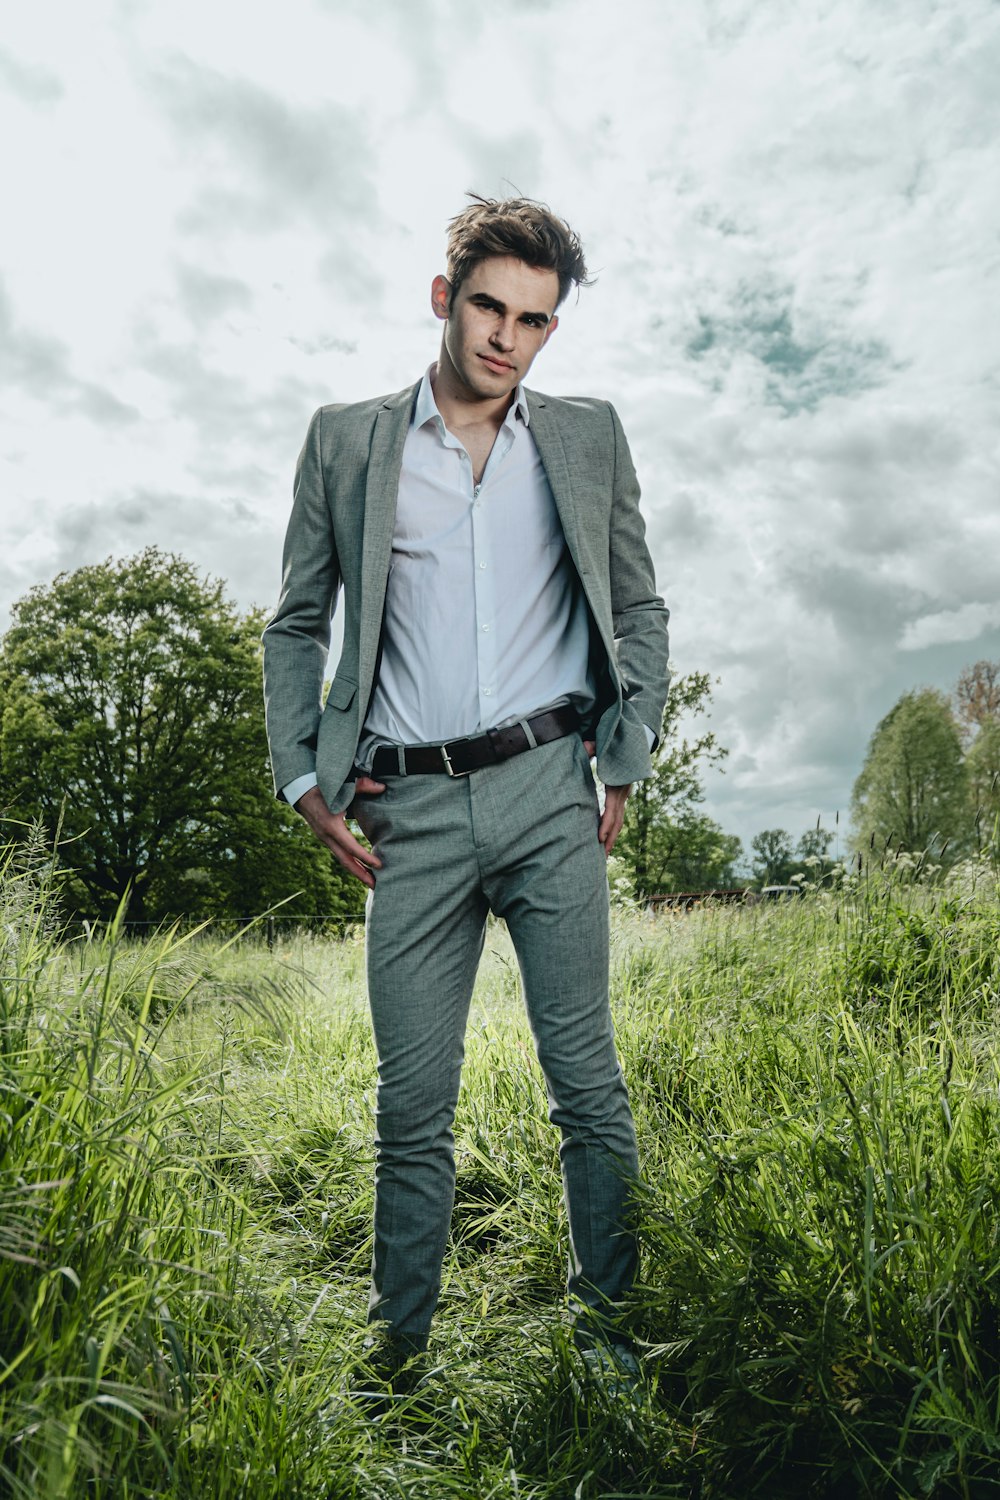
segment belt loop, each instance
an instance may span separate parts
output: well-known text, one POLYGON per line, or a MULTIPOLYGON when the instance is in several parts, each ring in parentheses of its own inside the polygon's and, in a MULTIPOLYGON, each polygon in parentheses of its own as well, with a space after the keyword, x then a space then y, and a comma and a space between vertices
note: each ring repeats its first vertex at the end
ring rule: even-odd
POLYGON ((528 747, 532 750, 537 747, 537 742, 527 719, 519 719, 518 724, 522 729, 528 742, 528 747))
POLYGON ((402 776, 406 776, 406 763, 404 746, 401 744, 397 746, 398 775, 402 776))

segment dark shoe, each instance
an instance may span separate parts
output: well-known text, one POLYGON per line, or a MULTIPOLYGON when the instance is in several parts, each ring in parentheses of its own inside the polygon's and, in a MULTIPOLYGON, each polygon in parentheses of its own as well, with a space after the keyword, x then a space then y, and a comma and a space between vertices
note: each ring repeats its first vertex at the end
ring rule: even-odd
POLYGON ((426 1352, 427 1337, 380 1334, 368 1336, 363 1347, 363 1362, 351 1382, 351 1397, 366 1408, 374 1420, 402 1407, 417 1404, 414 1399, 425 1381, 428 1371, 426 1352))
POLYGON ((597 1343, 581 1350, 581 1357, 589 1378, 610 1398, 633 1398, 637 1396, 641 1382, 641 1367, 632 1347, 626 1343, 597 1343))
POLYGON ((375 1379, 388 1387, 395 1395, 409 1394, 417 1385, 426 1368, 427 1336, 395 1334, 381 1331, 367 1336, 363 1348, 364 1362, 375 1379))

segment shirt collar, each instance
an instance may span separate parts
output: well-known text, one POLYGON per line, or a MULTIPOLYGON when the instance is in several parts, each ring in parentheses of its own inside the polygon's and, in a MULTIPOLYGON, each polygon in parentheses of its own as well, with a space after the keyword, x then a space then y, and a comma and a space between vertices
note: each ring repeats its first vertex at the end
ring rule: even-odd
MULTIPOLYGON (((412 424, 414 428, 420 428, 429 420, 436 419, 442 430, 447 430, 436 403, 430 378, 436 369, 436 361, 425 372, 420 385, 414 409, 412 424)), ((510 424, 518 416, 526 427, 530 425, 529 409, 523 386, 518 382, 514 395, 514 399, 505 419, 505 424, 510 424)))

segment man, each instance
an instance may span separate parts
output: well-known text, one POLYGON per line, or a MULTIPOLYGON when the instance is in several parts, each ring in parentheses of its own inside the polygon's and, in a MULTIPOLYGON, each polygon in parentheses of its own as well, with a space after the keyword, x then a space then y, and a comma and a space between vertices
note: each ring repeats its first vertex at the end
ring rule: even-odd
POLYGON ((528 1012, 557 1125, 570 1229, 569 1289, 579 1343, 602 1359, 630 1357, 614 1314, 637 1269, 627 1203, 638 1169, 633 1122, 614 1044, 608 1001, 608 895, 605 863, 620 830, 631 782, 647 775, 668 686, 666 611, 655 590, 631 459, 617 416, 604 401, 545 397, 522 385, 535 357, 557 328, 556 307, 587 275, 581 244, 567 225, 532 200, 473 200, 450 224, 447 274, 433 279, 430 305, 443 326, 439 358, 419 383, 386 398, 316 412, 298 463, 280 603, 265 633, 265 698, 275 783, 343 867, 367 885, 367 984, 378 1057, 375 1236, 369 1316, 389 1378, 423 1351, 437 1298, 454 1194, 453 1122, 468 1009, 489 910, 506 919, 518 957, 528 1012), (343 651, 322 713, 320 700, 333 609, 343 589, 345 618, 343 651), (594 752, 606 795, 601 814, 589 761, 594 752), (353 838, 347 818, 356 818, 372 848, 353 838))

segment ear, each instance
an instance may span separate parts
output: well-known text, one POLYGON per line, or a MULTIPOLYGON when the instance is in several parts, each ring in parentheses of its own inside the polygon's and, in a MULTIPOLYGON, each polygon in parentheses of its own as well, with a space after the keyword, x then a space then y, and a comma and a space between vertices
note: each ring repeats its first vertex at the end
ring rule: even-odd
POLYGON ((557 329, 559 322, 558 316, 554 314, 550 319, 546 327, 545 334, 542 343, 539 347, 543 347, 548 341, 557 329))
POLYGON ((450 312, 451 284, 444 275, 437 275, 432 282, 431 293, 431 306, 436 317, 441 320, 447 321, 450 312))

